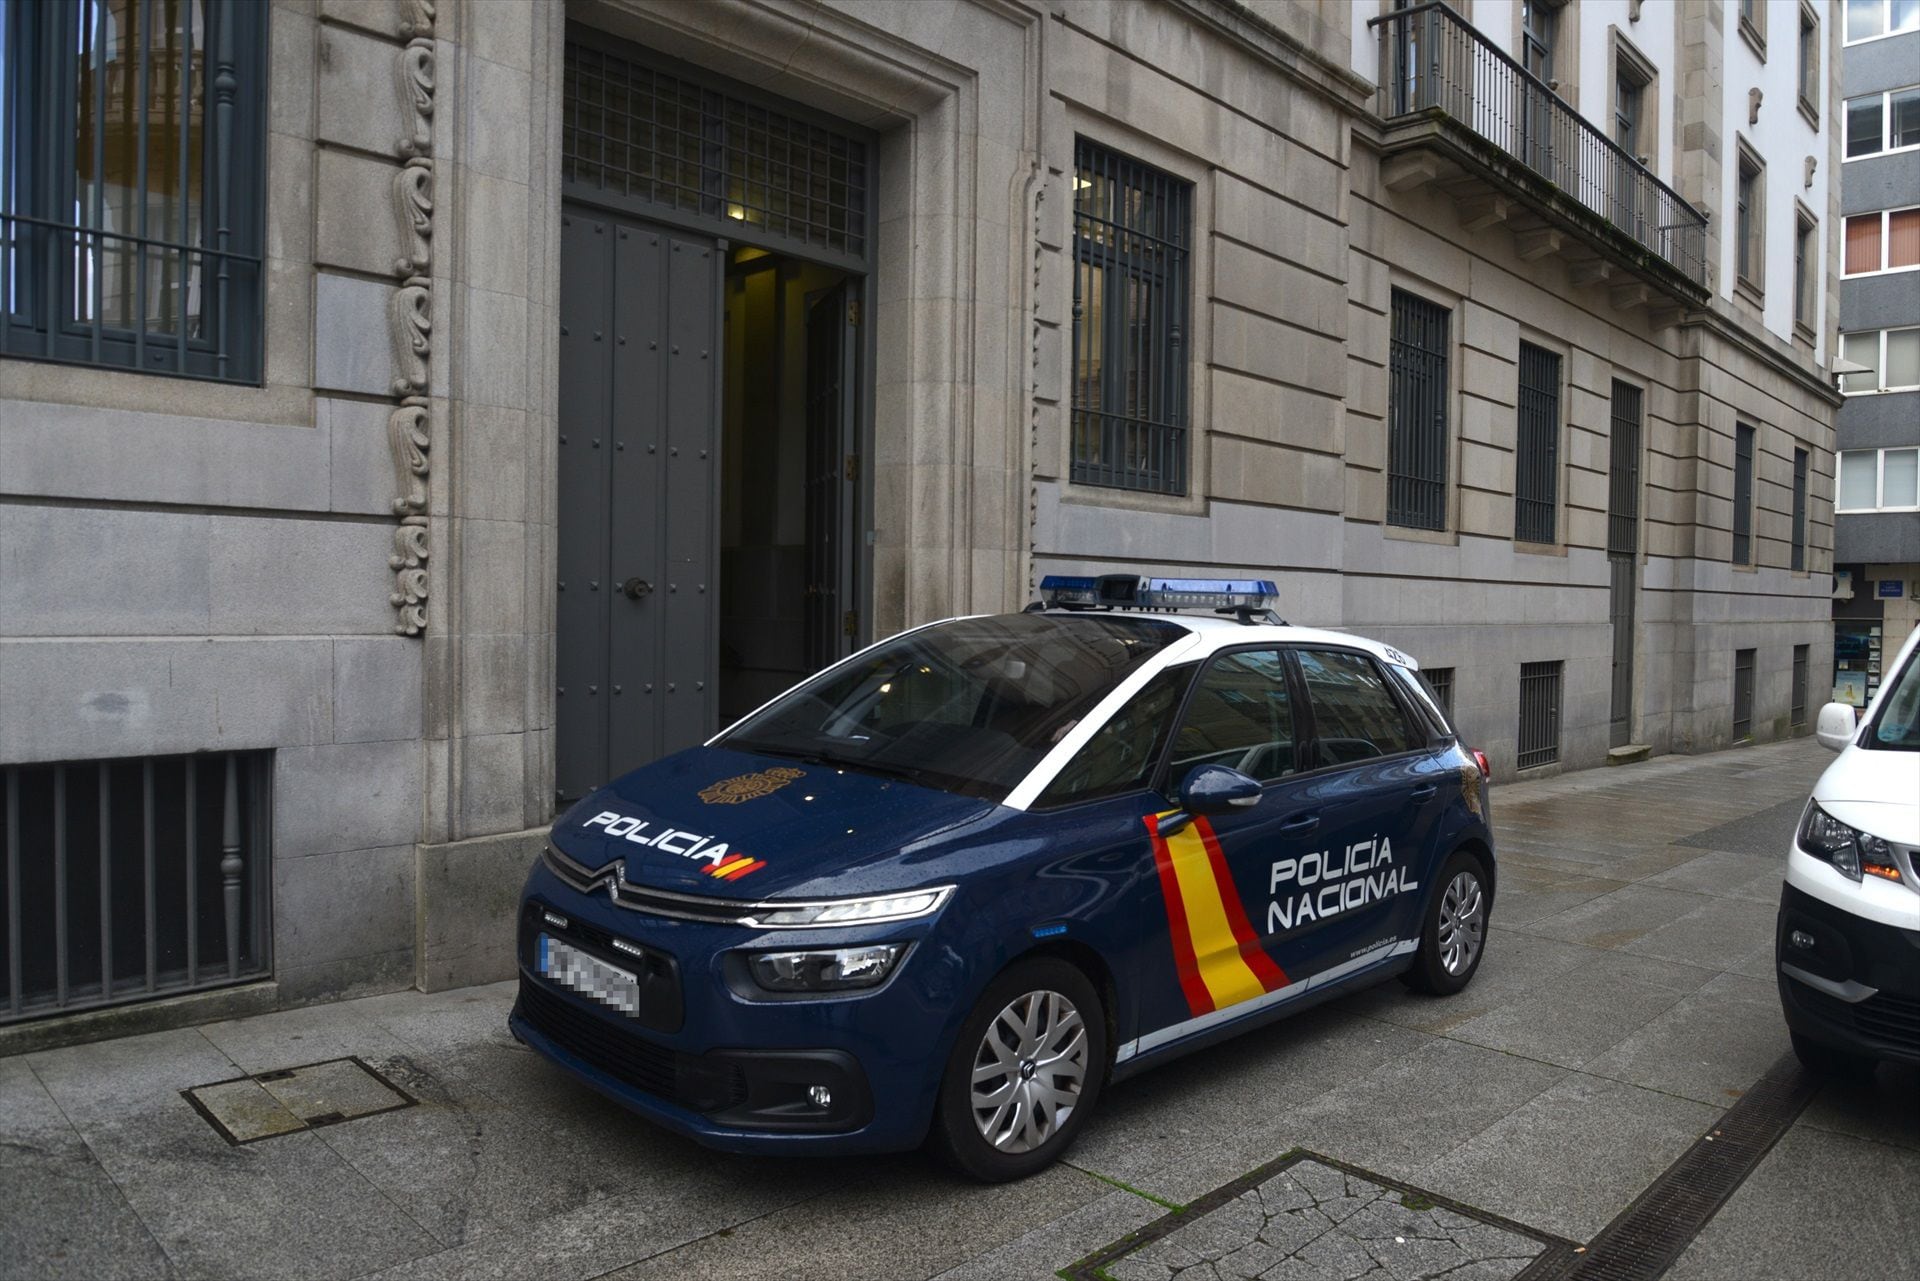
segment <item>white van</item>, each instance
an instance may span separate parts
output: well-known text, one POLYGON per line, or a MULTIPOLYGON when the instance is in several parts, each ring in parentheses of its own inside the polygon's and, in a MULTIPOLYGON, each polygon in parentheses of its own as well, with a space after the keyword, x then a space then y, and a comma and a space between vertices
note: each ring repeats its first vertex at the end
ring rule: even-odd
POLYGON ((1783 1010, 1798 1058, 1817 1071, 1855 1074, 1870 1071, 1876 1059, 1920 1064, 1920 628, 1902 647, 1880 690, 1856 725, 1853 708, 1830 702, 1819 714, 1816 733, 1822 744, 1841 753, 1815 786, 1789 854, 1776 931, 1776 963, 1783 1010))

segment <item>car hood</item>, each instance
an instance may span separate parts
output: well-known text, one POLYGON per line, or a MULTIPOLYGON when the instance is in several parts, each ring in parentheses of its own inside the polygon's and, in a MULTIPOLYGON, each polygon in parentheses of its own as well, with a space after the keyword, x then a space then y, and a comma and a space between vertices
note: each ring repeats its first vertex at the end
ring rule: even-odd
POLYGON ((1814 789, 1813 799, 1836 818, 1859 829, 1904 845, 1920 845, 1920 753, 1891 750, 1871 750, 1849 745, 1823 775, 1814 789))
POLYGON ((975 827, 1011 812, 993 803, 834 766, 704 747, 689 749, 634 771, 582 799, 555 822, 551 837, 562 854, 593 871, 623 859, 625 880, 640 885, 708 896, 743 899, 837 895, 911 888, 925 878, 911 866, 975 827))

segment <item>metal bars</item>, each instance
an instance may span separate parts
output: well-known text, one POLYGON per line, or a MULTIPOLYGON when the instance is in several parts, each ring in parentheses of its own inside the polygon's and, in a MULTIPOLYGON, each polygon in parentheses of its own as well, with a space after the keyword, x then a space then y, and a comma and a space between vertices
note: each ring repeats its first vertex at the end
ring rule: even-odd
POLYGON ((1392 293, 1391 314, 1388 486, 1387 523, 1394 525, 1433 530, 1445 529, 1447 509, 1448 383, 1448 337, 1450 314, 1448 309, 1396 288, 1392 293))
POLYGON ((1520 711, 1516 768, 1520 770, 1557 762, 1559 749, 1559 717, 1562 665, 1560 661, 1524 663, 1521 669, 1520 711))
POLYGON ((266 34, 269 6, 246 0, 43 0, 1 7, 4 110, 0 110, 0 354, 236 382, 259 381, 262 315, 266 34))
POLYGON ((1746 424, 1736 424, 1735 458, 1732 523, 1732 560, 1734 564, 1747 565, 1753 563, 1752 540, 1752 522, 1755 428, 1746 424))
POLYGON ((1561 356, 1523 341, 1519 348, 1515 486, 1516 540, 1540 543, 1555 543, 1557 530, 1557 491, 1561 356))
POLYGON ((1640 388, 1616 379, 1612 383, 1608 525, 1608 552, 1614 555, 1635 555, 1638 550, 1638 485, 1643 394, 1640 388))
POLYGON ((1735 742, 1747 740, 1752 737, 1755 649, 1736 650, 1734 669, 1732 720, 1732 737, 1735 742))
POLYGON ((864 259, 868 251, 869 147, 850 134, 603 48, 607 38, 594 34, 592 44, 570 37, 565 48, 562 130, 562 178, 585 189, 687 213, 722 235, 730 223, 734 232, 864 259))
POLYGON ((1703 289, 1708 283, 1705 216, 1555 93, 1551 86, 1494 45, 1445 3, 1418 4, 1368 21, 1380 34, 1381 73, 1377 110, 1388 121, 1431 113, 1449 117, 1526 167, 1703 289))
POLYGON ((268 753, 225 753, 204 757, 156 757, 4 767, 5 892, 0 908, 5 934, 2 1023, 228 984, 268 974, 270 898, 268 788, 272 761, 268 753), (220 834, 219 846, 201 839, 208 831, 220 834))
POLYGON ((1809 454, 1806 449, 1795 448, 1794 461, 1792 502, 1791 556, 1790 567, 1792 571, 1798 572, 1806 570, 1806 531, 1809 454))
POLYGON ((1083 139, 1077 139, 1074 185, 1073 372, 1070 475, 1077 483, 1180 495, 1187 491, 1189 382, 1188 325, 1192 187, 1183 181, 1083 139))
POLYGON ((1810 645, 1798 645, 1793 648, 1790 701, 1790 726, 1796 730, 1805 726, 1809 668, 1810 645))

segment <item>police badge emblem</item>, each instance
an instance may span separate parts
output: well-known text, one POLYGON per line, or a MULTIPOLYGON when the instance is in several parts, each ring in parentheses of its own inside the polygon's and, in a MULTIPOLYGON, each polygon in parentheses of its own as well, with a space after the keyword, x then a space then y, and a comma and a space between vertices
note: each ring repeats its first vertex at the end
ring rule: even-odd
POLYGON ((787 767, 775 767, 764 771, 742 775, 716 782, 701 790, 698 795, 703 802, 709 804, 738 804, 770 794, 804 776, 804 771, 787 767))

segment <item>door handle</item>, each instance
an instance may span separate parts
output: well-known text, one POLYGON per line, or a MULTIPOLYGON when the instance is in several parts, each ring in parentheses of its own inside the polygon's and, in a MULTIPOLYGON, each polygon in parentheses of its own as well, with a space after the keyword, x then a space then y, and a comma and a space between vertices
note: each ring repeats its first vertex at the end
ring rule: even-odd
POLYGON ((1319 825, 1321 817, 1317 814, 1307 814, 1292 818, 1281 824, 1278 831, 1283 834, 1297 834, 1311 831, 1319 825))
POLYGON ((647 581, 636 576, 625 580, 621 585, 621 590, 631 599, 637 601, 652 592, 652 585, 647 581))
POLYGON ((1423 801, 1432 797, 1437 791, 1437 784, 1427 784, 1413 790, 1410 794, 1410 798, 1415 801, 1423 801))

